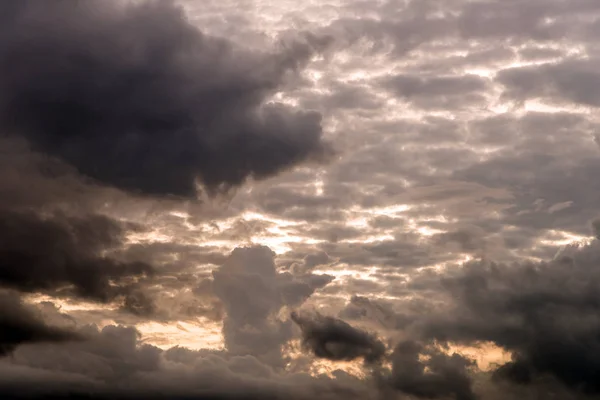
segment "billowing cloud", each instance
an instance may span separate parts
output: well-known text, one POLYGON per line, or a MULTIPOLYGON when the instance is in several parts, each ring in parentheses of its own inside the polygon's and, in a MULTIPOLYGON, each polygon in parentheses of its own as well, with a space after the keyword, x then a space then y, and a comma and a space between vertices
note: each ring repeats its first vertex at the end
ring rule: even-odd
POLYGON ((597 293, 598 278, 596 268, 598 261, 598 242, 588 246, 566 249, 550 262, 507 265, 488 263, 474 263, 467 266, 464 274, 444 280, 443 285, 457 301, 451 310, 444 311, 445 316, 435 315, 422 326, 425 336, 440 340, 461 343, 491 342, 513 353, 513 361, 498 369, 498 375, 520 383, 528 383, 545 374, 551 375, 566 385, 587 393, 598 393, 597 377, 599 356, 597 352, 599 345, 596 333, 598 321, 596 315, 599 303, 597 293))
POLYGON ((147 194, 193 196, 200 181, 210 191, 241 184, 247 177, 264 178, 304 160, 324 156, 328 151, 321 138, 320 115, 272 103, 266 104, 266 100, 291 73, 308 59, 320 42, 312 40, 293 43, 271 54, 257 54, 240 49, 230 42, 205 35, 187 21, 182 11, 170 2, 155 1, 126 5, 115 1, 69 2, 11 1, 1 5, 0 86, 3 94, 0 104, 0 125, 3 132, 24 136, 36 150, 56 156, 75 166, 78 171, 103 183, 147 194))
POLYGON ((223 304, 226 316, 223 322, 223 334, 226 348, 233 354, 250 354, 257 357, 264 357, 264 361, 272 365, 282 364, 283 360, 282 347, 292 336, 291 321, 279 315, 284 306, 293 307, 300 305, 317 289, 329 283, 333 277, 326 276, 321 280, 316 276, 304 274, 296 277, 288 273, 277 272, 274 260, 274 253, 267 247, 236 248, 222 266, 213 272, 212 290, 223 304))
POLYGON ((83 339, 83 335, 63 328, 49 325, 37 314, 35 309, 29 307, 24 304, 16 293, 2 290, 0 293, 0 356, 4 356, 12 351, 19 345, 31 343, 79 341, 83 339))
POLYGON ((319 314, 313 315, 303 315, 295 312, 290 315, 293 320, 302 330, 303 342, 305 346, 318 357, 324 358, 336 361, 347 360, 353 360, 357 358, 363 358, 366 363, 373 363, 381 360, 385 353, 386 349, 384 344, 373 335, 355 328, 341 320, 325 316, 319 314))
POLYGON ((476 396, 472 389, 472 384, 468 372, 468 367, 472 365, 472 361, 457 354, 450 356, 436 350, 428 350, 418 343, 413 341, 403 341, 397 345, 391 357, 392 361, 391 382, 392 387, 405 393, 413 395, 419 398, 432 399, 452 396, 457 400, 474 400, 476 396), (422 356, 426 357, 426 361, 419 360, 422 356))
POLYGON ((0 6, 0 286, 20 292, 0 302, 6 313, 0 368, 0 394, 4 398, 124 398, 456 400, 545 399, 586 400, 599 397, 598 288, 598 172, 600 163, 597 75, 600 6, 597 0, 518 0, 320 1, 194 0, 136 2, 9 0, 0 6), (308 162, 330 154, 325 138, 338 150, 335 162, 311 167, 308 162), (212 195, 227 191, 227 196, 196 196, 197 186, 212 195))
POLYGON ((369 398, 369 394, 355 385, 336 384, 331 381, 299 375, 287 376, 276 373, 251 356, 230 356, 208 351, 196 352, 181 348, 164 351, 140 341, 140 333, 133 328, 112 325, 99 329, 94 326, 83 328, 88 340, 60 345, 32 345, 19 348, 11 359, 0 360, 0 392, 7 398, 53 398, 60 399, 84 397, 91 399, 134 399, 138 398, 159 399, 308 399, 318 394, 321 398, 335 400, 343 396, 353 399, 369 398))
POLYGON ((123 228, 113 220, 102 216, 71 217, 58 215, 47 217, 32 214, 6 211, 0 214, 0 284, 25 291, 43 291, 64 292, 105 302, 126 294, 135 282, 128 278, 142 277, 152 273, 152 267, 144 263, 121 263, 102 255, 102 251, 107 251, 120 244, 123 228))

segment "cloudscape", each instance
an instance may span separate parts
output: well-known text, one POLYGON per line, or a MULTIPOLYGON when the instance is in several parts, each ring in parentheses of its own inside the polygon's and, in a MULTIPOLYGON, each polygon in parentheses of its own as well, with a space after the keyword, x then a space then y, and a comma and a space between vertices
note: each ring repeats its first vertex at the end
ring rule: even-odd
POLYGON ((600 1, 587 0, 1 0, 0 9, 0 399, 411 400, 600 399, 600 116, 600 1))

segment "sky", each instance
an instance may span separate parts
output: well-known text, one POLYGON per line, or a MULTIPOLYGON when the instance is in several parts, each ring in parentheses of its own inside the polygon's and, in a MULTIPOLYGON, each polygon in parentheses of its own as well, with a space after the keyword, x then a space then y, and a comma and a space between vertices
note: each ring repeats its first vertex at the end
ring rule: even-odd
POLYGON ((0 394, 3 399, 392 400, 481 400, 532 399, 583 400, 600 398, 600 150, 600 46, 600 3, 596 0, 2 0, 0 4, 0 394))

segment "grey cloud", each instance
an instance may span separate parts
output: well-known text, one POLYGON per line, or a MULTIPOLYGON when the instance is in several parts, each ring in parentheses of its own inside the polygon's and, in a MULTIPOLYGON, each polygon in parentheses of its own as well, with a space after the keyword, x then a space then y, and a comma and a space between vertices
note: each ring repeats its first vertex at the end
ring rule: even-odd
POLYGON ((297 276, 287 273, 278 273, 274 260, 274 253, 266 247, 248 247, 244 248, 235 248, 223 265, 213 272, 212 290, 223 304, 226 316, 223 322, 223 334, 226 346, 230 354, 253 355, 270 365, 277 367, 283 367, 282 345, 290 339, 292 334, 290 321, 278 319, 278 315, 284 306, 294 307, 299 305, 318 289, 328 284, 333 278, 329 276, 316 276, 309 274, 297 276))
POLYGON ((473 400, 477 398, 472 388, 472 383, 468 373, 468 367, 472 366, 473 362, 457 354, 449 356, 435 349, 430 349, 414 341, 403 341, 396 346, 391 356, 392 368, 390 380, 393 387, 405 393, 413 395, 419 398, 431 399, 442 398, 452 396, 457 400, 473 400), (419 360, 419 355, 426 355, 430 358, 424 361, 419 360))
POLYGON ((305 233, 309 237, 330 242, 334 242, 344 241, 350 239, 359 239, 366 233, 360 229, 348 226, 344 224, 328 224, 323 222, 318 226, 308 229, 305 233))
POLYGON ((89 340, 61 345, 30 345, 19 348, 11 360, 0 361, 0 393, 7 398, 54 398, 58 399, 75 398, 98 399, 221 399, 225 400, 244 399, 292 399, 297 400, 313 398, 317 395, 326 400, 335 400, 343 398, 358 399, 375 399, 374 394, 350 381, 336 383, 329 379, 320 379, 301 374, 280 375, 251 356, 235 356, 216 351, 192 351, 176 347, 165 351, 141 342, 139 334, 135 329, 118 326, 107 326, 100 330, 94 326, 82 328, 89 340))
POLYGON ((445 278, 442 282, 447 292, 456 300, 450 308, 419 323, 419 329, 426 337, 467 344, 489 341, 513 353, 513 361, 501 367, 497 372, 499 376, 521 383, 529 383, 541 376, 549 375, 576 391, 596 394, 600 391, 597 378, 599 369, 598 339, 595 333, 598 323, 597 310, 600 303, 597 294, 597 287, 600 281, 595 267, 598 262, 598 241, 588 246, 567 248, 552 261, 539 263, 522 262, 509 265, 481 262, 474 262, 466 266, 464 272, 445 278))
POLYGON ((581 61, 566 61, 538 66, 508 69, 498 72, 497 81, 505 86, 503 97, 508 100, 513 100, 522 102, 529 99, 540 98, 548 99, 552 102, 568 101, 576 104, 596 107, 600 105, 600 98, 597 93, 600 86, 600 76, 597 72, 596 66, 599 61, 592 59, 581 61))
POLYGON ((321 275, 309 274, 294 275, 285 273, 280 274, 281 280, 280 288, 285 304, 292 307, 300 305, 312 295, 317 290, 329 285, 335 278, 333 276, 324 274, 321 275))
MULTIPOLYGON (((600 390, 597 385, 598 365, 597 310, 600 303, 596 294, 600 280, 595 267, 599 261, 599 243, 595 240, 591 245, 571 246, 566 248, 550 261, 537 263, 524 261, 506 264, 483 261, 469 262, 462 268, 451 268, 442 273, 415 274, 407 286, 410 296, 426 295, 425 308, 414 308, 409 314, 403 314, 364 298, 354 297, 341 314, 348 318, 368 322, 373 326, 400 332, 400 336, 411 338, 398 344, 391 357, 392 369, 389 375, 382 374, 395 389, 421 398, 444 398, 452 395, 458 399, 476 399, 472 378, 476 371, 474 362, 458 355, 448 355, 446 351, 441 351, 447 343, 474 346, 484 343, 492 343, 512 354, 512 361, 500 365, 493 373, 498 390, 504 381, 529 387, 526 397, 538 393, 543 396, 553 393, 564 393, 566 398, 584 398, 596 396, 600 390)), ((509 387, 507 393, 517 393, 520 389, 509 387)), ((404 305, 403 311, 410 309, 404 305)), ((487 394, 484 398, 494 398, 487 394)))
POLYGON ((520 58, 525 61, 540 61, 552 59, 556 59, 561 58, 567 55, 564 49, 540 47, 531 46, 520 49, 518 53, 520 58))
POLYGON ((275 359, 281 359, 281 346, 289 336, 289 326, 279 321, 270 320, 283 305, 283 299, 277 285, 277 274, 273 258, 274 254, 267 248, 235 249, 226 262, 218 269, 213 272, 214 279, 213 286, 214 293, 223 303, 226 315, 223 325, 223 334, 226 346, 232 354, 248 354, 265 356, 272 352, 275 359), (247 326, 252 329, 243 328, 247 326))
POLYGON ((156 273, 149 260, 131 258, 126 260, 115 255, 122 249, 128 233, 141 229, 140 225, 121 221, 105 214, 110 211, 110 205, 120 201, 123 197, 111 190, 98 187, 79 177, 74 169, 53 158, 34 153, 21 141, 1 138, 0 164, 3 171, 0 182, 0 285, 27 292, 36 293, 40 292, 65 297, 74 297, 103 302, 125 302, 130 304, 142 295, 139 291, 139 283, 156 273))
POLYGON ((439 50, 439 57, 432 59, 425 59, 417 61, 415 65, 408 66, 407 70, 412 73, 418 74, 420 73, 445 75, 450 74, 462 74, 464 70, 479 68, 485 70, 491 68, 498 68, 515 61, 519 55, 524 59, 532 58, 532 55, 523 51, 518 53, 507 45, 502 46, 497 43, 491 43, 481 42, 476 49, 471 49, 459 43, 454 47, 450 47, 444 50, 439 50), (462 53, 456 56, 456 52, 462 53))
POLYGON ((340 263, 355 267, 360 266, 389 266, 408 269, 429 266, 441 262, 450 260, 449 254, 436 254, 431 247, 420 242, 420 237, 418 234, 398 233, 396 239, 388 240, 382 240, 370 243, 328 243, 321 246, 330 254, 339 259, 340 263))
POLYGON ((592 222, 592 230, 594 235, 596 239, 600 240, 600 220, 596 219, 592 222))
POLYGON ((170 2, 150 2, 125 6, 113 1, 70 2, 58 1, 51 4, 34 0, 18 1, 10 0, 2 4, 2 24, 0 48, 0 85, 3 94, 0 106, 0 123, 4 132, 11 132, 27 138, 35 149, 57 156, 73 165, 82 173, 109 185, 150 194, 195 195, 197 179, 211 191, 240 184, 248 177, 264 178, 304 160, 323 156, 330 150, 322 141, 319 115, 275 104, 263 104, 269 95, 285 80, 288 73, 299 67, 320 44, 318 38, 289 44, 282 51, 263 55, 246 52, 224 40, 207 37, 187 22, 182 12, 170 2))
MULTIPOLYGON (((370 6, 368 11, 380 18, 358 17, 350 17, 340 18, 329 26, 328 30, 354 44, 365 38, 371 43, 371 50, 386 52, 392 49, 394 55, 405 55, 428 46, 434 46, 450 48, 464 40, 476 41, 484 45, 492 40, 499 45, 503 44, 520 45, 536 41, 541 43, 558 42, 562 40, 577 40, 592 38, 595 33, 593 20, 584 17, 597 14, 599 10, 593 0, 568 1, 562 0, 516 0, 508 2, 498 1, 473 2, 460 0, 452 1, 426 0, 418 2, 405 2, 389 1, 370 6)), ((361 8, 357 4, 350 7, 361 8)))
POLYGON ((466 226, 455 230, 434 235, 433 239, 434 243, 442 245, 453 244, 458 246, 458 250, 465 252, 475 252, 482 251, 485 247, 486 243, 485 242, 483 230, 475 226, 466 226))
POLYGON ((347 83, 334 80, 322 79, 318 82, 318 91, 304 90, 297 93, 301 100, 301 104, 305 107, 311 109, 323 110, 327 114, 352 111, 356 113, 363 111, 374 111, 381 108, 384 104, 383 100, 377 96, 377 94, 370 85, 347 83))
POLYGON ((404 218, 398 217, 378 216, 369 220, 369 225, 376 229, 382 229, 399 228, 405 225, 406 222, 404 218))
MULTIPOLYGON (((383 52, 391 50, 397 55, 403 55, 434 39, 447 35, 453 31, 453 20, 429 18, 418 13, 405 12, 404 17, 397 20, 386 18, 378 20, 368 18, 356 19, 345 18, 336 21, 328 28, 353 45, 363 39, 367 38, 371 43, 370 51, 375 52, 379 51, 383 52)), ((393 13, 403 10, 399 6, 393 13)))
POLYGON ((47 212, 53 212, 58 210, 75 214, 85 214, 93 210, 97 212, 108 204, 122 201, 125 196, 112 189, 97 186, 78 175, 76 169, 53 157, 33 152, 30 147, 23 139, 9 137, 0 133, 0 168, 3 172, 0 176, 0 208, 26 212, 43 209, 47 212))
POLYGON ((44 321, 34 308, 24 305, 17 293, 4 291, 0 291, 0 356, 4 356, 13 351, 19 345, 31 343, 79 341, 83 339, 82 335, 74 331, 66 329, 61 327, 49 325, 44 321))
MULTIPOLYGON (((199 35, 204 47, 172 71, 144 88, 150 96, 172 96, 149 105, 136 93, 114 102, 117 107, 100 126, 134 133, 128 138, 105 144, 117 160, 115 170, 127 163, 119 156, 151 148, 148 157, 176 165, 153 176, 155 167, 133 166, 127 179, 115 182, 112 170, 89 171, 97 159, 67 159, 69 149, 50 142, 56 131, 41 135, 27 134, 33 147, 47 154, 1 153, 0 210, 28 212, 52 205, 52 221, 89 218, 114 193, 76 176, 77 170, 106 184, 147 193, 191 195, 196 176, 217 190, 257 175, 243 161, 259 155, 269 175, 294 164, 262 156, 278 146, 236 154, 238 138, 275 134, 281 125, 306 122, 306 137, 296 128, 286 131, 301 143, 290 145, 301 160, 323 151, 318 120, 296 115, 293 107, 278 106, 279 121, 268 126, 263 116, 276 106, 263 104, 272 93, 280 90, 297 97, 301 109, 313 107, 329 115, 323 123, 345 150, 338 163, 317 173, 306 169, 252 185, 252 192, 239 194, 233 201, 241 208, 295 221, 280 231, 295 237, 326 240, 316 244, 287 242, 292 251, 277 257, 266 249, 237 249, 228 259, 220 247, 169 243, 137 244, 110 254, 110 261, 120 265, 152 264, 158 272, 149 285, 130 272, 117 276, 119 290, 129 290, 122 306, 139 315, 118 320, 129 321, 208 318, 224 322, 225 351, 160 350, 143 346, 135 331, 112 327, 86 344, 26 345, 17 349, 14 366, 7 358, 0 365, 34 390, 42 370, 58 383, 69 378, 79 382, 39 387, 39 397, 62 385, 56 395, 88 393, 88 398, 327 398, 370 399, 372 378, 382 385, 378 399, 412 398, 471 399, 482 391, 482 399, 541 398, 580 399, 598 394, 596 352, 596 246, 566 251, 547 263, 510 262, 522 255, 547 259, 558 247, 537 240, 563 240, 560 230, 590 234, 587 221, 598 216, 595 172, 598 168, 598 149, 593 140, 598 128, 591 115, 570 113, 499 113, 495 110, 472 110, 486 96, 486 105, 505 86, 503 102, 540 98, 595 106, 591 23, 598 1, 527 0, 474 2, 447 0, 347 2, 340 7, 344 17, 323 31, 349 40, 333 44, 345 54, 310 64, 324 75, 317 86, 293 76, 313 54, 312 44, 260 54, 242 50, 230 42, 199 35), (334 318, 316 331, 328 338, 339 333, 343 344, 318 344, 308 349, 330 359, 367 358, 381 353, 384 341, 357 328, 366 328, 401 345, 383 347, 382 364, 366 366, 376 375, 349 385, 341 372, 333 370, 334 379, 283 374, 289 360, 284 348, 295 332, 284 314, 309 300, 351 322, 353 327, 334 318), (446 342, 475 346, 488 340, 513 354, 514 359, 495 373, 499 380, 492 382, 466 358, 447 354, 446 342), (204 138, 216 139, 217 155, 234 154, 235 161, 222 170, 213 158, 181 167, 179 153, 195 147, 187 134, 206 121, 215 121, 204 138), (501 71, 496 82, 464 73, 465 69, 493 70, 512 61, 546 60, 563 56, 573 49, 586 49, 591 59, 501 71), (370 77, 345 84, 335 75, 364 71, 386 59, 397 87, 370 77), (375 93, 381 87, 429 115, 416 117, 379 100, 390 93, 375 93), (391 217, 368 215, 370 207, 404 204, 412 207, 391 217), (368 228, 343 227, 352 212, 367 215, 368 228), (337 278, 310 273, 323 266, 357 275, 337 278), (190 111, 211 89, 217 99, 196 115, 190 111), (476 261, 462 268, 452 262, 465 253, 496 261, 476 261), (192 74, 207 54, 218 60, 207 64, 199 83, 192 74), (425 238, 414 232, 414 224, 445 232, 425 238), (21 171, 39 168, 49 176, 21 179, 21 171), (373 300, 355 296, 348 305, 341 304, 352 294, 373 294, 373 300), (70 208, 83 199, 85 218, 70 208), (323 181, 322 195, 312 185, 318 177, 323 181), (225 112, 221 118, 208 114, 217 106, 225 112), (133 118, 121 119, 119 113, 134 110, 133 118), (73 165, 48 161, 52 154, 73 165), (190 116, 192 128, 180 123, 181 117, 190 116), (65 217, 58 215, 53 207, 69 209, 65 217), (448 118, 428 114, 451 110, 448 118), (587 42, 572 42, 584 31, 587 42), (181 172, 181 178, 171 181, 168 174, 181 172), (427 266, 448 263, 440 271, 427 266), (242 124, 249 133, 235 134, 242 124), (165 131, 177 133, 160 139, 165 131)), ((108 16, 83 19, 109 22, 136 42, 147 39, 139 62, 127 70, 135 75, 145 66, 144 51, 158 49, 171 61, 186 53, 190 41, 165 51, 166 42, 137 23, 151 20, 152 31, 189 34, 185 24, 163 4, 131 9, 131 32, 120 25, 110 7, 101 4, 108 16), (167 16, 153 19, 162 8, 167 16)), ((238 212, 206 213, 198 207, 190 218, 166 217, 155 226, 188 244, 214 239, 241 242, 274 226, 272 222, 257 222, 248 229, 241 222, 219 232, 199 227, 208 217, 233 217, 238 212)), ((253 42, 251 19, 238 16, 255 12, 253 0, 232 2, 198 2, 210 9, 235 6, 237 26, 224 27, 223 32, 253 42)), ((110 69, 138 57, 103 58, 95 50, 88 59, 110 69)), ((122 245, 118 229, 110 242, 98 241, 97 253, 122 245)), ((67 17, 65 26, 80 35, 108 30, 75 26, 67 17)), ((97 142, 70 142, 83 158, 97 142)), ((77 51, 90 41, 84 37, 60 48, 77 51)), ((116 92, 98 85, 93 94, 103 98, 116 92)), ((25 44, 43 35, 47 45, 59 36, 33 33, 25 44)), ((217 25, 217 14, 208 11, 199 19, 217 25)), ((21 73, 46 71, 44 65, 29 64, 21 73)), ((1 394, 27 393, 21 383, 1 394)), ((102 49, 119 53, 122 39, 102 49)), ((118 313, 105 311, 94 316, 104 320, 118 313)), ((31 19, 36 28, 48 25, 37 17, 31 19)), ((57 128, 63 122, 39 119, 57 128)), ((85 128, 92 119, 77 119, 85 128)), ((77 74, 65 82, 77 83, 77 74)))
POLYGON ((363 321, 367 321, 379 328, 383 328, 391 331, 403 329, 412 323, 414 317, 407 314, 396 313, 393 306, 384 302, 368 299, 370 298, 354 295, 346 306, 340 313, 340 317, 363 321))
POLYGON ((405 75, 397 75, 385 78, 381 83, 381 87, 391 91, 399 97, 408 101, 418 107, 428 109, 457 109, 462 107, 475 105, 483 103, 485 99, 485 92, 490 88, 487 80, 475 75, 467 75, 451 77, 443 77, 439 76, 429 77, 405 75))
POLYGON ((305 270, 310 270, 318 266, 326 264, 332 261, 327 252, 320 252, 306 255, 303 260, 303 266, 305 270))
POLYGON ((387 285, 384 283, 378 282, 368 279, 364 279, 345 277, 340 277, 321 291, 320 294, 336 296, 341 296, 349 294, 366 293, 380 293, 387 285))
POLYGON ((303 342, 307 349, 314 353, 315 356, 336 361, 345 360, 352 360, 358 358, 363 358, 366 363, 372 363, 380 361, 384 355, 386 350, 385 345, 373 335, 355 328, 341 320, 317 314, 313 315, 305 315, 294 312, 290 315, 293 320, 302 330, 303 342))
POLYGON ((220 248, 211 246, 203 246, 186 244, 170 243, 155 243, 131 244, 126 246, 122 251, 117 254, 120 258, 126 261, 143 261, 161 267, 167 273, 184 273, 190 269, 203 265, 219 265, 225 261, 226 256, 220 248))
POLYGON ((561 140, 562 135, 561 128, 556 125, 552 131, 547 131, 546 139, 535 139, 533 130, 529 128, 529 143, 517 143, 515 147, 498 153, 489 160, 454 173, 458 179, 479 182, 486 186, 509 189, 513 193, 512 208, 503 210, 503 223, 530 229, 558 229, 587 234, 587 222, 597 216, 597 199, 593 176, 598 168, 598 150, 592 144, 592 137, 585 138, 585 130, 574 126, 573 129, 579 129, 584 135, 577 138, 561 140), (549 217, 550 206, 558 204, 572 202, 578 206, 563 209, 549 217), (540 210, 534 203, 539 199, 543 199, 548 204, 540 210), (559 143, 551 144, 555 134, 559 143))
MULTIPOLYGON (((506 40, 521 41, 530 39, 543 41, 559 39, 566 34, 566 30, 560 21, 545 23, 545 18, 553 17, 559 15, 560 11, 566 11, 566 3, 559 1, 544 2, 538 1, 531 2, 521 1, 514 1, 509 3, 496 1, 481 3, 468 3, 463 12, 457 20, 457 25, 461 36, 467 38, 477 38, 481 39, 492 38, 499 40, 506 40)), ((572 8, 577 11, 577 6, 572 8)))
POLYGON ((287 179, 273 179, 273 185, 258 191, 248 200, 257 203, 263 212, 279 215, 289 219, 307 222, 339 219, 343 214, 343 207, 348 204, 348 199, 337 197, 337 193, 323 193, 322 197, 315 194, 306 192, 306 185, 311 184, 310 180, 315 180, 314 173, 313 175, 301 177, 300 182, 291 182, 287 179))
POLYGON ((83 217, 74 217, 60 214, 44 216, 31 212, 14 212, 3 209, 0 213, 0 284, 25 291, 50 291, 58 294, 65 293, 105 302, 129 293, 136 279, 152 274, 153 269, 150 265, 139 262, 120 262, 101 254, 121 244, 124 227, 112 219, 99 215, 91 215, 83 217))
MULTIPOLYGON (((454 397, 458 400, 472 400, 476 398, 472 386, 470 368, 474 366, 474 362, 458 354, 448 355, 433 346, 410 340, 404 340, 397 344, 388 358, 386 345, 373 335, 353 327, 341 320, 320 315, 301 315, 293 312, 292 317, 302 330, 304 346, 316 356, 334 361, 351 360, 363 357, 367 367, 389 358, 391 362, 391 370, 376 367, 373 371, 373 378, 379 382, 381 396, 394 398, 396 391, 422 398, 430 399, 454 397)), ((372 304, 365 304, 365 299, 353 298, 352 302, 371 308, 372 304)), ((382 309, 375 308, 371 311, 379 311, 380 317, 382 309)))

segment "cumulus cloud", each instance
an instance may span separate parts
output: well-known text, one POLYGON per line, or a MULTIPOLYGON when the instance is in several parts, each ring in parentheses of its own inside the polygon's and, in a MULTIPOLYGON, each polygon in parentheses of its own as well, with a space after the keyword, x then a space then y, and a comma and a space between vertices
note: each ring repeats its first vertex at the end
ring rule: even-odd
MULTIPOLYGON (((175 267, 160 262, 167 252, 128 244, 126 236, 134 230, 149 231, 148 227, 125 223, 113 215, 118 201, 137 202, 113 190, 109 187, 152 195, 194 196, 199 182, 211 193, 243 183, 248 178, 265 178, 308 158, 319 158, 330 151, 321 138, 320 115, 269 102, 268 98, 325 45, 327 40, 309 35, 281 44, 270 52, 247 51, 224 39, 207 36, 190 23, 182 9, 172 2, 152 1, 138 4, 107 1, 46 3, 45 1, 7 1, 0 6, 2 38, 0 45, 0 83, 3 93, 0 103, 1 155, 0 206, 2 241, 0 248, 0 285, 28 292, 80 298, 105 303, 119 301, 122 309, 140 316, 162 318, 151 290, 141 281, 175 273, 175 267), (166 267, 158 275, 156 266, 166 267)), ((196 251, 181 245, 175 250, 188 255, 189 263, 197 262, 196 251)), ((206 257, 216 265, 225 258, 221 251, 213 251, 206 257)), ((320 284, 309 283, 307 293, 320 284)))
POLYGON ((598 242, 587 246, 566 249, 550 262, 507 265, 488 263, 473 263, 467 266, 464 274, 444 280, 443 284, 456 300, 453 310, 444 312, 446 316, 437 315, 423 324, 424 335, 438 340, 472 344, 476 342, 491 342, 513 353, 513 361, 498 369, 498 375, 521 383, 531 382, 545 374, 551 375, 566 385, 587 393, 598 393, 597 377, 599 356, 596 352, 598 345, 596 332, 598 323, 596 315, 599 302, 597 296, 598 275, 596 269, 599 255, 598 242))
POLYGON ((180 347, 165 351, 141 342, 139 333, 135 329, 121 326, 109 326, 99 329, 93 325, 82 328, 88 340, 61 345, 35 345, 20 347, 12 358, 0 361, 0 369, 3 373, 0 379, 0 390, 5 398, 47 398, 132 399, 137 398, 160 399, 307 399, 318 395, 325 399, 349 398, 353 399, 372 398, 369 393, 355 384, 340 384, 302 374, 288 376, 279 374, 269 369, 252 356, 237 356, 208 351, 191 351, 180 347))
POLYGON ((320 42, 312 40, 292 44, 270 54, 257 54, 240 49, 230 42, 205 35, 187 21, 182 11, 171 2, 154 1, 127 5, 114 1, 70 2, 10 1, 2 3, 2 24, 0 48, 0 84, 3 93, 0 105, 0 124, 3 132, 24 136, 36 150, 59 157, 75 167, 80 172, 103 183, 124 189, 156 195, 194 196, 199 180, 210 192, 240 184, 248 178, 265 178, 308 158, 318 158, 329 152, 321 137, 320 115, 265 101, 284 81, 288 72, 292 72, 308 59, 320 42))
POLYGON ((384 344, 373 335, 361 330, 355 328, 341 320, 319 314, 311 315, 304 315, 295 312, 290 315, 296 324, 301 328, 304 346, 312 352, 318 357, 337 361, 348 360, 353 360, 357 358, 363 358, 366 363, 373 363, 381 360, 385 353, 386 349, 384 344))
POLYGON ((83 339, 83 335, 73 331, 49 325, 36 312, 36 310, 23 304, 17 293, 3 290, 0 293, 0 356, 4 356, 14 350, 17 346, 28 343, 59 342, 75 341, 83 339))
POLYGON ((320 278, 311 274, 295 277, 288 273, 277 273, 273 252, 269 248, 259 246, 235 249, 221 266, 213 272, 212 290, 223 304, 226 316, 223 322, 223 335, 227 349, 233 354, 250 354, 263 359, 268 364, 281 367, 283 362, 282 346, 292 337, 291 322, 279 314, 284 307, 296 307, 309 297, 315 290, 328 284, 333 278, 327 276, 320 278))
MULTIPOLYGON (((347 2, 274 2, 259 8, 254 0, 186 1, 186 11, 168 0, 143 2, 8 0, 0 5, 0 284, 20 293, 0 297, 0 394, 5 398, 385 399, 589 399, 600 395, 598 325, 598 170, 600 166, 597 117, 598 5, 597 0, 443 0, 347 2), (184 332, 196 347, 223 339, 222 350, 153 347, 164 323, 170 332, 184 332), (193 201, 198 186, 214 195, 248 181, 223 211, 212 211, 214 196, 201 205, 193 201), (329 154, 325 131, 340 150, 338 162, 316 168, 291 168, 329 154), (52 300, 38 305, 41 315, 28 306, 42 295, 52 300), (297 338, 303 343, 304 354, 294 352, 297 338), (498 351, 505 358, 487 362, 498 351), (112 324, 137 323, 139 329, 112 324), (558 249, 577 239, 581 244, 558 249)), ((161 345, 179 341, 169 336, 161 345)))
POLYGON ((474 363, 465 357, 455 354, 450 356, 438 350, 432 349, 428 350, 418 343, 413 341, 403 341, 397 345, 391 357, 392 361, 391 386, 405 393, 413 395, 419 398, 431 399, 453 396, 457 400, 474 400, 476 396, 473 391, 471 379, 468 373, 468 367, 474 363), (419 360, 421 356, 426 356, 426 361, 419 360))
POLYGON ((152 273, 152 267, 144 263, 121 263, 102 256, 102 252, 120 244, 120 239, 123 229, 117 222, 106 217, 92 215, 79 218, 58 215, 49 217, 39 216, 32 213, 22 213, 5 211, 0 214, 0 282, 6 286, 25 291, 45 291, 64 292, 105 302, 113 299, 119 295, 125 295, 134 282, 126 283, 129 278, 141 277, 152 273))

